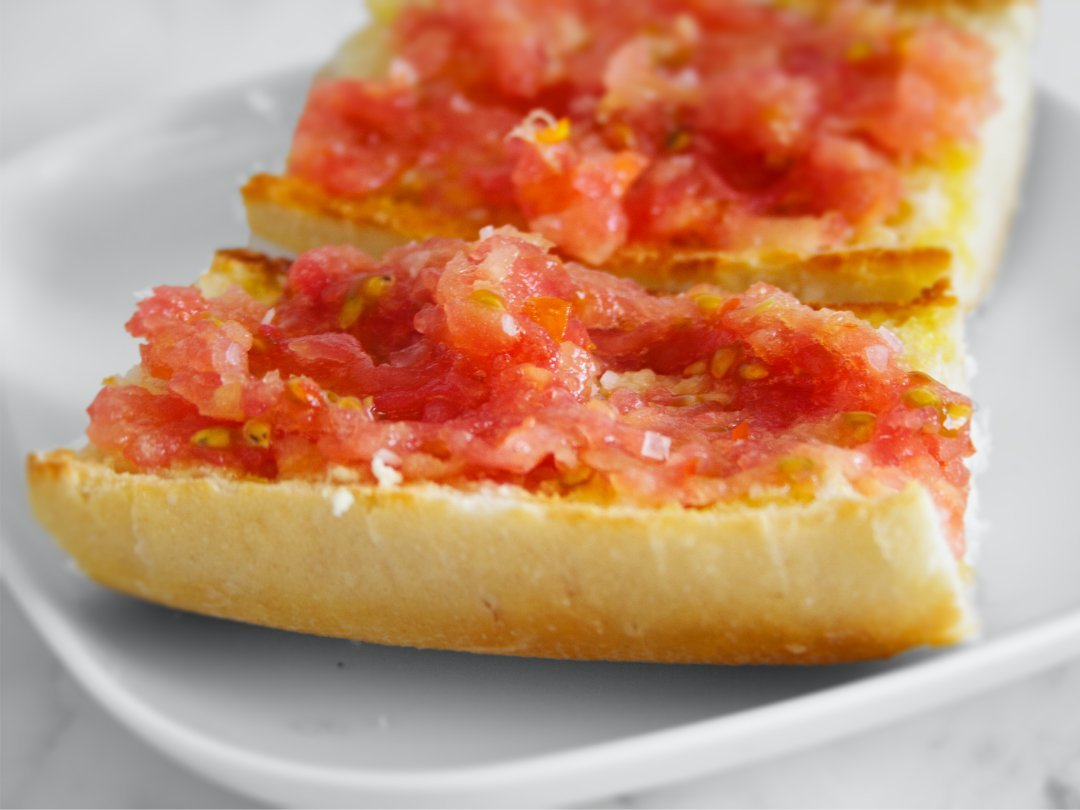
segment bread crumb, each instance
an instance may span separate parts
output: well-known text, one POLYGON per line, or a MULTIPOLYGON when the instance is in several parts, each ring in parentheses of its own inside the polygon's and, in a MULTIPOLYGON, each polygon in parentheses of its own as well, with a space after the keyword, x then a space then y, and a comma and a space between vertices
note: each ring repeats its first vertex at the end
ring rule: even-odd
POLYGON ((403 479, 402 474, 391 465, 395 463, 401 464, 400 458, 391 451, 384 448, 375 453, 371 461, 371 469, 380 487, 391 487, 399 485, 403 479))
POLYGON ((329 468, 328 475, 331 482, 338 483, 355 483, 359 481, 359 476, 356 470, 342 465, 333 465, 329 468))
POLYGON ((340 487, 335 489, 331 497, 332 514, 336 517, 340 517, 346 513, 351 507, 355 500, 353 494, 347 489, 340 487))

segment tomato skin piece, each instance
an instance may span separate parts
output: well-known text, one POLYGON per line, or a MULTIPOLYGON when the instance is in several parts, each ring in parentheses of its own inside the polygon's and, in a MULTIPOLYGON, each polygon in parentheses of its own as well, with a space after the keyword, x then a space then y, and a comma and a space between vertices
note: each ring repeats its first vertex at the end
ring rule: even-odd
POLYGON ((525 310, 531 318, 541 325, 553 340, 562 341, 566 334, 572 309, 571 303, 558 298, 542 296, 538 296, 527 299, 525 303, 525 310))

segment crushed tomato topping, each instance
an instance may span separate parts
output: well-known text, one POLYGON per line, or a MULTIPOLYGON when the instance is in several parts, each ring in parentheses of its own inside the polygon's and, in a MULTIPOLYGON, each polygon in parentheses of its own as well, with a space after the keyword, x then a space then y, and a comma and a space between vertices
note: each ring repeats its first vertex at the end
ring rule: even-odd
POLYGON ((471 225, 510 224, 542 234, 572 258, 599 265, 627 242, 730 249, 769 247, 814 250, 845 243, 867 229, 902 215, 903 171, 914 164, 945 159, 976 139, 978 127, 993 108, 991 49, 981 39, 943 20, 903 19, 894 4, 841 0, 813 13, 746 0, 693 3, 643 0, 438 0, 406 7, 393 24, 390 66, 382 78, 322 78, 312 89, 292 147, 288 171, 336 196, 355 197, 378 192, 471 225))
POLYGON ((127 329, 141 340, 142 364, 124 379, 108 381, 89 409, 91 442, 142 471, 214 466, 245 476, 390 483, 428 481, 467 487, 478 481, 510 484, 541 494, 606 502, 703 507, 730 500, 812 499, 825 488, 868 494, 899 489, 913 478, 925 483, 942 513, 959 554, 963 548, 962 518, 968 483, 970 401, 904 365, 896 337, 845 312, 812 309, 762 283, 739 295, 702 285, 680 295, 652 295, 634 283, 556 259, 539 239, 504 228, 475 243, 441 239, 393 250, 379 263, 350 247, 325 247, 306 253, 261 289, 234 285, 212 298, 195 287, 160 287, 139 303, 127 329))

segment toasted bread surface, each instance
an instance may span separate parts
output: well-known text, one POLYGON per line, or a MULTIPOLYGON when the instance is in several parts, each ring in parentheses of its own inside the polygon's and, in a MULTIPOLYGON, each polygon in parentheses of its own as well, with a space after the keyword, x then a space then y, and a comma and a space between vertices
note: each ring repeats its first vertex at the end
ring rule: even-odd
MULTIPOLYGON (((823 487, 811 501, 792 497, 728 502, 704 509, 631 506, 539 495, 503 485, 361 485, 333 480, 259 480, 237 477, 215 467, 141 474, 92 449, 79 453, 61 450, 28 458, 30 499, 41 522, 92 578, 119 591, 186 610, 279 628, 400 645, 564 658, 731 663, 820 663, 888 656, 917 645, 952 643, 972 629, 962 564, 951 553, 933 498, 919 483, 869 494, 838 486, 823 487)), ((859 315, 902 336, 909 365, 953 383, 963 379, 960 311, 953 299, 937 294, 916 307, 863 306, 859 315)), ((220 250, 197 286, 212 297, 237 284, 267 304, 277 299, 289 262, 245 250, 220 250)))
MULTIPOLYGON (((629 245, 616 253, 603 269, 632 278, 655 290, 678 291, 700 283, 712 283, 737 292, 760 280, 793 292, 806 303, 824 305, 887 302, 911 303, 927 290, 947 281, 955 257, 949 249, 939 246, 908 248, 876 247, 808 254, 770 249, 741 254, 722 251, 681 249, 656 245, 629 245)), ((475 228, 467 222, 445 218, 387 196, 370 196, 362 200, 337 198, 298 178, 259 174, 244 185, 243 194, 250 229, 256 237, 293 255, 326 244, 352 244, 377 257, 392 247, 434 236, 475 239, 475 228)))
POLYGON ((758 506, 731 504, 703 510, 599 506, 490 487, 467 491, 432 485, 377 487, 296 481, 260 482, 201 475, 162 476, 115 471, 103 459, 59 451, 27 460, 31 502, 38 517, 91 578, 118 590, 177 608, 273 627, 388 644, 541 657, 711 663, 825 663, 888 656, 917 645, 954 643, 972 629, 960 566, 951 555, 929 495, 918 485, 873 497, 849 496, 758 506))

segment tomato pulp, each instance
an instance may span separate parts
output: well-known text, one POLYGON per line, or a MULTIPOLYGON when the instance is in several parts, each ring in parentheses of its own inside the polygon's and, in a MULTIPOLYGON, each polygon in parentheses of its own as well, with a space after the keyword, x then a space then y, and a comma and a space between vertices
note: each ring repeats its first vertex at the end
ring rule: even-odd
POLYGON ((941 160, 976 141, 980 125, 993 108, 992 51, 984 41, 946 21, 906 17, 895 5, 846 0, 813 12, 743 0, 695 3, 647 0, 442 0, 405 7, 392 26, 392 54, 385 77, 317 79, 297 129, 287 170, 337 196, 388 195, 471 226, 511 224, 546 236, 563 254, 598 266, 628 242, 735 250, 765 247, 812 251, 839 245, 903 215, 904 172, 912 166, 941 160))
POLYGON ((236 285, 214 298, 193 287, 160 287, 140 303, 127 329, 141 340, 142 364, 124 379, 109 380, 89 409, 91 442, 139 471, 211 467, 240 476, 389 483, 430 481, 467 488, 483 482, 513 485, 541 495, 653 506, 703 507, 730 501, 811 500, 824 490, 867 494, 898 489, 917 479, 931 491, 960 553, 963 548, 962 518, 968 484, 970 401, 904 364, 896 337, 845 312, 812 309, 762 283, 737 296, 706 285, 675 295, 653 295, 633 282, 557 259, 540 238, 502 228, 477 242, 436 240, 393 250, 379 263, 349 247, 323 247, 296 258, 269 299, 236 285))

